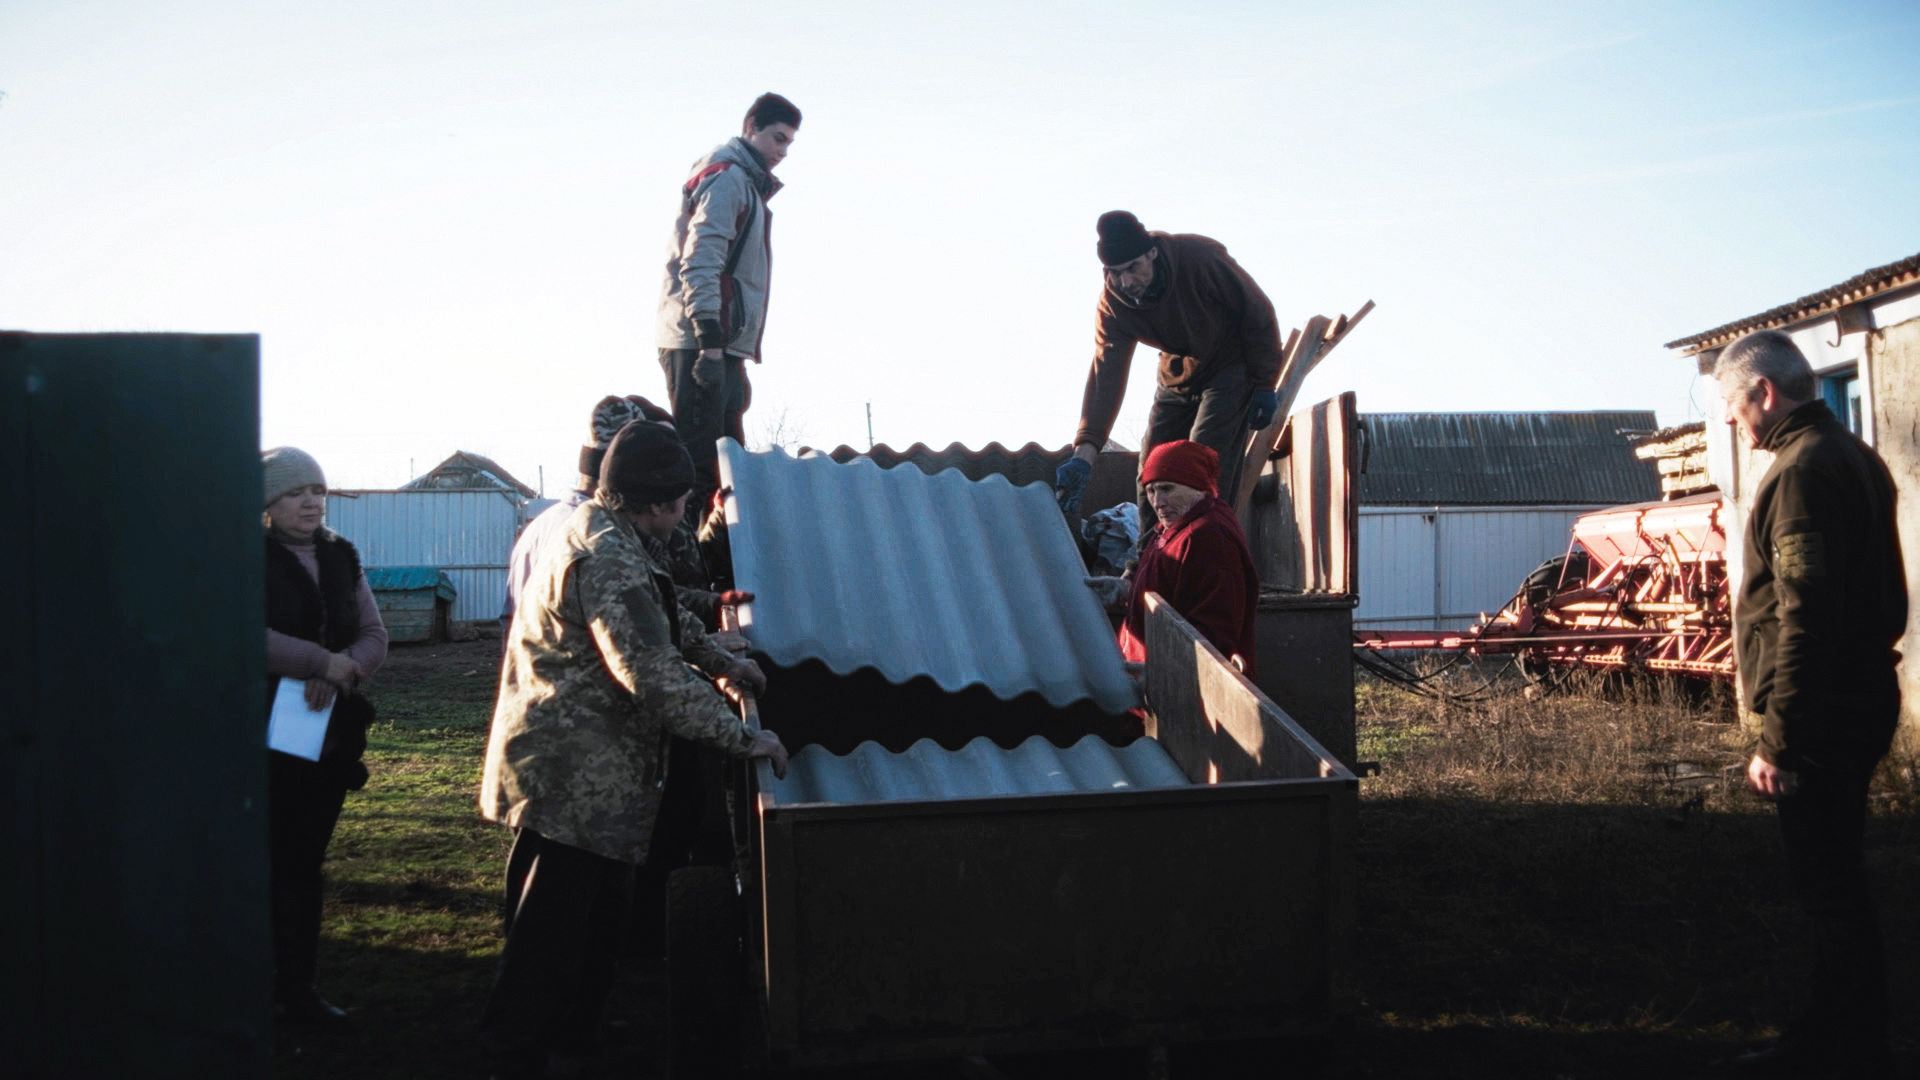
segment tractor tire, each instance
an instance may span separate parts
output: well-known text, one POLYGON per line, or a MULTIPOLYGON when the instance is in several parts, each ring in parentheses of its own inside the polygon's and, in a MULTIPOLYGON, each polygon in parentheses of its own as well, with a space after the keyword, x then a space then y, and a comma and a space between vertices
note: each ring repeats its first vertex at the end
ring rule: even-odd
POLYGON ((694 866, 672 872, 667 883, 667 939, 666 962, 669 1000, 668 1077, 731 1077, 739 1075, 741 1063, 740 1030, 744 982, 741 949, 741 908, 733 871, 728 867, 694 866))

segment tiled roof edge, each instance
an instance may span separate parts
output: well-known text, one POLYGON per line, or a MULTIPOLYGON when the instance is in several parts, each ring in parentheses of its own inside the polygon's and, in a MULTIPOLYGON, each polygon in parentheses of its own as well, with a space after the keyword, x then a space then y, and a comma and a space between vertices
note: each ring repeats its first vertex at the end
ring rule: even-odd
POLYGON ((1667 343, 1664 347, 1671 349, 1686 348, 1689 354, 1728 342, 1746 332, 1782 326, 1863 300, 1887 291, 1920 281, 1920 253, 1895 262, 1868 270, 1831 287, 1749 317, 1667 343))

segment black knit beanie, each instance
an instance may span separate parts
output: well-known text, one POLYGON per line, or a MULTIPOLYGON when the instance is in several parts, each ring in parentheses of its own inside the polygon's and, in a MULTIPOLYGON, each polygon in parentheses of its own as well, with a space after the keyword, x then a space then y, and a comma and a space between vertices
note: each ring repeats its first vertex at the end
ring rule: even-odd
POLYGON ((694 468, 689 454, 674 431, 650 421, 638 420, 629 423, 616 434, 604 455, 599 480, 599 491, 610 508, 636 510, 655 504, 670 502, 691 490, 694 477, 694 468))
POLYGON ((1098 238, 1097 253, 1102 264, 1109 267, 1120 266, 1144 254, 1153 247, 1153 242, 1137 218, 1131 212, 1116 210, 1101 215, 1097 223, 1098 238))
POLYGON ((590 418, 590 441, 581 448, 578 461, 579 470, 584 480, 583 488, 589 489, 597 484, 606 451, 613 437, 629 422, 640 419, 661 423, 672 423, 672 414, 639 395, 621 397, 609 395, 597 403, 590 418))

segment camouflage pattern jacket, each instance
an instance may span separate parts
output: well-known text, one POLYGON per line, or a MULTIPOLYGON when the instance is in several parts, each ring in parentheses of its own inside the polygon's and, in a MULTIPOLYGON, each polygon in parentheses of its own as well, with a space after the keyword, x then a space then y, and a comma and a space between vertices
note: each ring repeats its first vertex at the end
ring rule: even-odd
POLYGON ((614 859, 637 864, 645 858, 664 786, 670 734, 743 756, 754 737, 715 689, 688 665, 712 675, 723 671, 731 659, 708 642, 696 618, 676 604, 663 546, 596 499, 581 506, 546 549, 527 584, 506 652, 478 802, 484 818, 614 859))

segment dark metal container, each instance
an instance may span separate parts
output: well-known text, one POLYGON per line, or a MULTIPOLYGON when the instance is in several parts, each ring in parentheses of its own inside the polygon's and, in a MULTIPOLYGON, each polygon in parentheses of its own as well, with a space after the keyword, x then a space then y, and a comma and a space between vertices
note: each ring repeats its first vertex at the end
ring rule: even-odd
POLYGON ((787 803, 762 763, 743 878, 749 910, 748 959, 758 970, 770 1060, 787 1065, 1020 1052, 1073 1047, 1167 1044, 1324 1033, 1352 1014, 1350 966, 1356 779, 1221 657, 1165 604, 1150 615, 1147 734, 1179 769, 1174 783, 1094 789, 944 797, 923 783, 913 798, 787 803))

